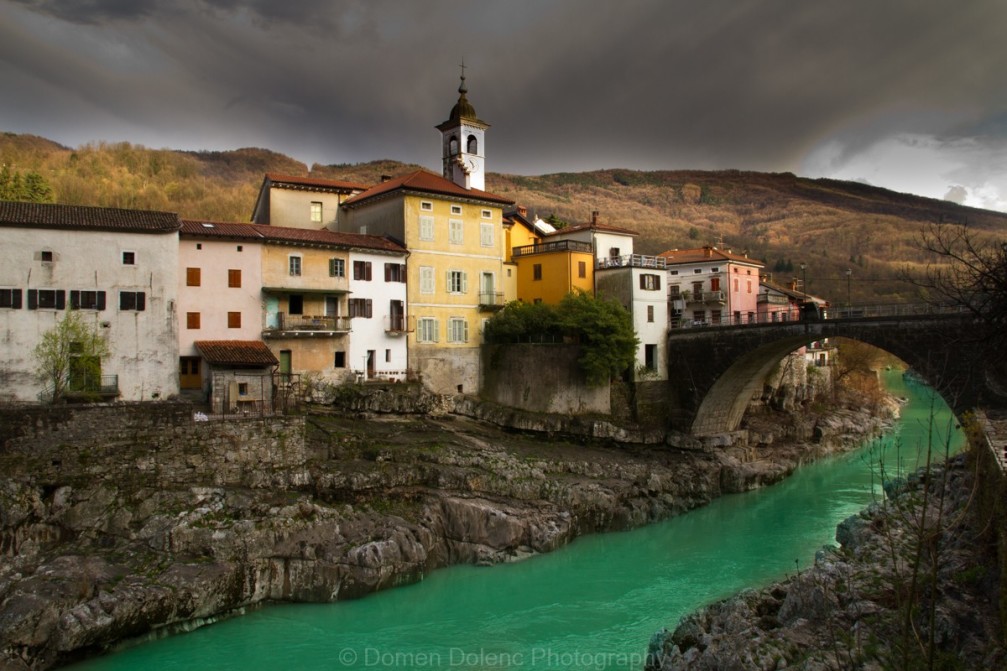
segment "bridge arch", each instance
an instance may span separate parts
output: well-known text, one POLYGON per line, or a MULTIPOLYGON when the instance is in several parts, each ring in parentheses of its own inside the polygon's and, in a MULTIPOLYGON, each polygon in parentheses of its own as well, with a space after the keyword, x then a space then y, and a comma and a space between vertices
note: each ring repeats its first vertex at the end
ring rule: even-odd
POLYGON ((673 407, 672 424, 697 436, 736 431, 752 398, 762 387, 767 376, 782 358, 800 347, 825 338, 845 337, 878 347, 902 359, 942 394, 952 408, 961 411, 975 406, 981 400, 989 404, 992 393, 986 382, 977 348, 969 344, 968 337, 970 322, 962 315, 836 320, 673 332, 669 336, 669 382, 673 407))

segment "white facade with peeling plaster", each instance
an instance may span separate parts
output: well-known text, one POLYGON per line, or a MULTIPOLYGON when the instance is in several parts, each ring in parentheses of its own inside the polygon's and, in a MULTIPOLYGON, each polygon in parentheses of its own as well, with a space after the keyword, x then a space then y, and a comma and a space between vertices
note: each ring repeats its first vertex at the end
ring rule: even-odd
POLYGON ((178 393, 177 291, 178 233, 146 233, 56 229, 4 225, 4 244, 0 250, 0 290, 20 291, 20 307, 0 307, 0 397, 6 400, 35 401, 45 385, 36 378, 33 351, 45 332, 52 328, 71 306, 71 292, 91 292, 104 297, 104 308, 80 308, 81 315, 106 337, 111 356, 101 362, 102 375, 117 375, 121 400, 148 400, 168 397, 178 393), (50 307, 47 300, 30 309, 29 298, 31 291, 57 296, 62 292, 62 308, 50 307), (136 309, 136 297, 142 294, 142 309, 136 309))

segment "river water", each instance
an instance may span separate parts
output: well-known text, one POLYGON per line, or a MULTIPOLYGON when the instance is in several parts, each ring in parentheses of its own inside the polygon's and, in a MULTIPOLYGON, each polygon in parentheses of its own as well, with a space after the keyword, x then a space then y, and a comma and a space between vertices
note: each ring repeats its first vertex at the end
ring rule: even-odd
POLYGON ((744 588, 761 586, 811 564, 817 549, 834 541, 835 526, 880 495, 877 472, 878 456, 883 453, 886 470, 917 467, 917 450, 926 449, 933 415, 941 456, 946 433, 957 450, 963 441, 945 404, 927 388, 890 371, 884 376, 891 392, 910 399, 893 433, 854 452, 805 466, 782 483, 758 491, 724 497, 703 508, 671 520, 632 531, 583 537, 559 551, 517 563, 486 568, 463 566, 437 571, 420 583, 337 604, 274 605, 185 634, 146 643, 73 666, 74 671, 229 669, 247 671, 283 668, 318 670, 355 669, 568 669, 641 670, 650 636, 662 627, 673 628, 683 614, 744 588))

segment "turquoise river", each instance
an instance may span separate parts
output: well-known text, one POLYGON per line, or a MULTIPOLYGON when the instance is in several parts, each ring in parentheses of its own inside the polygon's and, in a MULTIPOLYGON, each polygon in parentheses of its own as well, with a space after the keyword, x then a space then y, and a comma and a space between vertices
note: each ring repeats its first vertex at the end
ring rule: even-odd
MULTIPOLYGON (((673 628, 683 614, 744 588, 761 586, 811 564, 817 549, 833 542, 836 524, 869 504, 879 491, 876 467, 880 449, 890 471, 899 460, 907 470, 917 467, 916 450, 926 448, 931 415, 943 435, 954 422, 946 406, 926 387, 904 380, 899 372, 885 374, 890 391, 909 400, 893 433, 855 452, 803 467, 782 483, 758 491, 725 497, 686 515, 638 530, 583 537, 559 551, 517 563, 485 568, 461 566, 435 572, 420 583, 375 594, 359 600, 333 604, 273 605, 187 633, 140 644, 72 666, 75 671, 145 670, 388 669, 607 669, 641 669, 651 634, 663 627, 673 628)), ((960 446, 961 434, 952 430, 955 449, 960 446)))

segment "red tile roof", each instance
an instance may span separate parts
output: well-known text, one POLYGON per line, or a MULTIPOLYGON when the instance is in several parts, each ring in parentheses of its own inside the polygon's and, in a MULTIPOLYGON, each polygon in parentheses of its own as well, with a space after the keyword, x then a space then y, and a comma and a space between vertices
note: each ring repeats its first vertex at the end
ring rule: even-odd
POLYGON ((732 261, 760 267, 765 266, 761 261, 731 252, 718 249, 714 247, 703 247, 690 249, 672 250, 663 252, 657 255, 666 259, 666 264, 670 265, 703 262, 708 261, 732 261))
POLYGON ((223 366, 277 366, 278 361, 266 345, 260 341, 220 340, 201 340, 194 343, 208 364, 223 366))
POLYGON ((352 207, 371 199, 398 190, 417 191, 427 193, 465 198, 490 202, 501 205, 511 205, 514 201, 507 198, 477 189, 466 189, 441 176, 426 170, 418 170, 409 174, 385 181, 371 188, 344 201, 343 206, 352 207))
POLYGON ((179 230, 180 221, 176 213, 69 205, 0 201, 0 226, 15 226, 39 228, 110 231, 136 233, 171 233, 179 230))
POLYGON ((370 185, 312 177, 304 177, 272 173, 266 173, 264 178, 275 186, 282 187, 286 185, 297 187, 306 187, 318 190, 331 190, 340 192, 361 191, 368 189, 370 185))
POLYGON ((246 223, 182 220, 180 234, 184 237, 199 237, 237 239, 269 243, 288 244, 309 246, 318 245, 339 248, 363 249, 398 253, 407 253, 405 248, 389 239, 380 236, 351 233, 336 232, 325 229, 305 229, 246 223))

